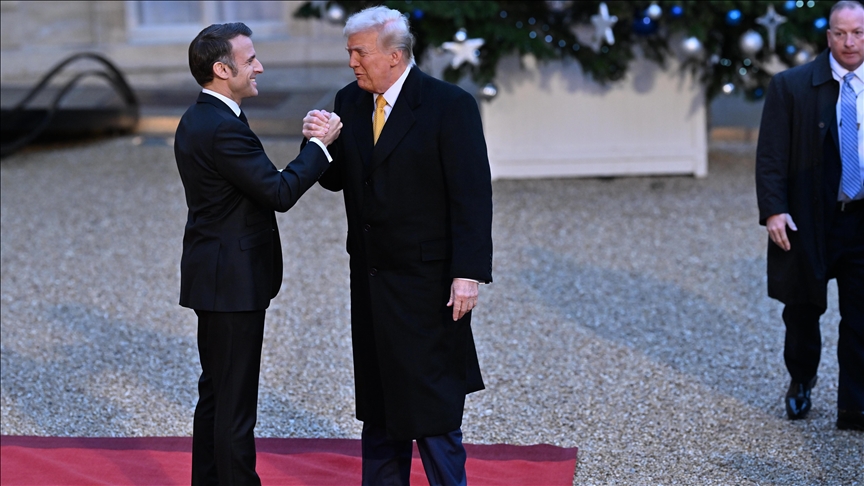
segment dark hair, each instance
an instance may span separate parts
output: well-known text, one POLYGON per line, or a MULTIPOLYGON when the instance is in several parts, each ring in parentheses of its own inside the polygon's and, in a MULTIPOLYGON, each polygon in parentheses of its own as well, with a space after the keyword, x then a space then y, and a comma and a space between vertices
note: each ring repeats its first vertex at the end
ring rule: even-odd
POLYGON ((233 74, 237 75, 237 70, 233 60, 231 40, 240 35, 251 37, 252 33, 251 29, 241 22, 214 24, 202 30, 191 43, 189 47, 189 65, 192 74, 198 84, 204 86, 212 81, 214 76, 212 66, 217 62, 221 62, 229 66, 233 74))

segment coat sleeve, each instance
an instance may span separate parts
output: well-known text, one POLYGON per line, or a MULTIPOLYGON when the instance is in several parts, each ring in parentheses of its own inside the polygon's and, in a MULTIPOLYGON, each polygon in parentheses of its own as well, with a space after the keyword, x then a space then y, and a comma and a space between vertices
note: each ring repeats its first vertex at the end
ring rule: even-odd
POLYGON ((451 278, 468 278, 487 283, 492 282, 492 241, 491 236, 492 214, 492 195, 491 178, 486 145, 478 106, 473 97, 460 89, 459 94, 453 97, 445 110, 447 117, 442 127, 439 145, 450 210, 450 227, 452 238, 452 261, 450 273, 451 278))
POLYGON ((236 187, 248 197, 260 204, 276 211, 284 212, 291 208, 299 199, 317 180, 329 165, 326 155, 316 144, 310 144, 303 148, 297 158, 292 161, 280 172, 276 168, 265 153, 257 137, 244 124, 239 130, 236 124, 224 121, 217 128, 213 143, 214 162, 220 175, 236 187))
MULTIPOLYGON (((342 137, 344 136, 344 131, 338 139, 333 142, 328 148, 333 160, 329 167, 319 180, 319 184, 326 189, 336 192, 342 190, 344 185, 343 172, 343 167, 344 163, 342 155, 343 149, 342 137)), ((341 99, 341 92, 338 92, 334 104, 334 112, 341 117, 343 114, 341 110, 342 106, 341 99)), ((344 126, 347 122, 343 117, 342 121, 344 126)))
POLYGON ((763 110, 757 147, 755 177, 760 224, 765 225, 767 218, 773 215, 789 212, 788 197, 788 177, 792 128, 791 104, 792 100, 788 93, 785 76, 780 74, 774 76, 769 85, 763 110))

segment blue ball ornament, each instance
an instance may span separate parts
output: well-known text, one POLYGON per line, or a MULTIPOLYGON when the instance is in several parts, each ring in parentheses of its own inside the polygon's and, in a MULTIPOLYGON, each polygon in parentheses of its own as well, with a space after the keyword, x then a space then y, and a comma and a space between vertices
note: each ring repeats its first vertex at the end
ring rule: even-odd
POLYGON ((742 18, 742 14, 740 10, 735 9, 728 12, 726 16, 726 23, 731 26, 735 26, 741 23, 742 18))
POLYGON ((829 21, 825 18, 823 17, 815 20, 813 26, 814 24, 815 29, 820 30, 824 30, 827 26, 829 21))
POLYGON ((796 7, 796 1, 792 0, 784 2, 784 9, 787 11, 791 11, 795 9, 796 7))
POLYGON ((764 95, 764 90, 761 88, 757 88, 753 90, 752 94, 755 99, 759 99, 763 97, 764 95))
POLYGON ((676 5, 670 8, 670 15, 675 18, 680 17, 683 15, 683 9, 680 5, 676 5))
POLYGON ((657 22, 653 21, 650 17, 645 16, 635 18, 631 28, 633 32, 642 35, 649 35, 656 32, 658 26, 657 22))
POLYGON ((423 11, 419 9, 415 9, 412 14, 415 19, 419 20, 423 18, 424 14, 424 12, 423 11))
POLYGON ((797 48, 793 45, 788 45, 785 50, 788 55, 793 55, 797 52, 797 48))

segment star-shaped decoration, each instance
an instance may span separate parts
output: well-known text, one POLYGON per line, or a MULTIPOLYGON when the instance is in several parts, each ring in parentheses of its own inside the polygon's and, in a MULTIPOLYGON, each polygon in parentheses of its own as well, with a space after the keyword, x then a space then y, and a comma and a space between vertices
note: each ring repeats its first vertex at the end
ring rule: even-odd
POLYGON ((776 36, 778 27, 787 21, 787 18, 776 13, 774 6, 769 4, 765 15, 756 19, 755 21, 767 29, 769 41, 769 48, 771 51, 775 51, 776 41, 776 36))
POLYGON ((607 5, 604 3, 599 4, 599 13, 592 16, 591 21, 595 28, 592 46, 596 52, 604 40, 610 45, 613 45, 615 41, 612 27, 616 24, 618 20, 617 16, 610 16, 607 5))
POLYGON ((454 42, 446 42, 442 44, 441 48, 454 54, 454 56, 451 62, 451 68, 456 69, 466 62, 475 66, 479 66, 479 48, 484 45, 485 40, 480 38, 474 39, 469 39, 462 29, 454 38, 458 40, 454 42), (460 38, 465 39, 460 41, 460 38))

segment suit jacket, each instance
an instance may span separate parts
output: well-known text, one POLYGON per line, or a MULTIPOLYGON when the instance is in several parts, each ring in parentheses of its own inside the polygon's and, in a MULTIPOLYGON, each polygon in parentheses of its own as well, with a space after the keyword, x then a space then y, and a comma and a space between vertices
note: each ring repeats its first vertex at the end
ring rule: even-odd
POLYGON ((392 438, 400 439, 439 435, 456 430, 461 424, 465 395, 483 388, 470 322, 470 314, 454 324, 450 307, 446 307, 453 277, 491 282, 492 252, 492 195, 489 166, 478 106, 473 97, 458 87, 432 78, 413 66, 375 146, 372 127, 373 97, 353 82, 336 94, 335 109, 345 123, 340 137, 331 147, 334 161, 319 183, 332 191, 343 191, 348 223, 347 250, 350 255, 352 326, 356 390, 357 418, 385 427, 392 438))
POLYGON ((201 93, 197 101, 182 117, 176 132, 174 149, 177 166, 184 186, 188 210, 181 263, 180 305, 198 310, 225 312, 265 310, 281 286, 282 274, 281 246, 274 211, 286 212, 329 166, 327 158, 321 148, 312 144, 301 151, 300 155, 280 172, 267 157, 258 138, 242 120, 222 101, 206 93, 201 93))
POLYGON ((760 223, 764 225, 768 217, 782 213, 790 214, 799 231, 786 230, 792 248, 788 253, 768 240, 768 291, 770 296, 788 304, 810 303, 825 308, 827 303, 826 229, 832 220, 839 190, 841 167, 836 112, 840 84, 832 76, 829 58, 830 52, 826 50, 810 63, 776 74, 769 85, 763 110, 756 158, 756 184, 760 223))

